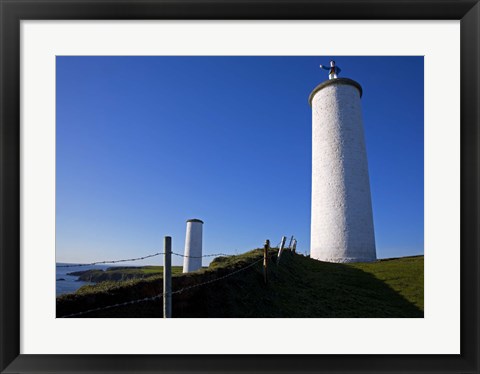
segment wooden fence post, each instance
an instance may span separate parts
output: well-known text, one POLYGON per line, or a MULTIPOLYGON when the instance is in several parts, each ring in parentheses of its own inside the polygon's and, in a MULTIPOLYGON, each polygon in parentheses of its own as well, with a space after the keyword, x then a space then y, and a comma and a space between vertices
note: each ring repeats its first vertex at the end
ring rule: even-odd
POLYGON ((295 238, 293 242, 292 252, 295 253, 296 251, 296 247, 297 241, 295 238))
POLYGON ((268 278, 267 279, 268 261, 268 250, 270 246, 270 241, 268 240, 265 241, 264 250, 264 260, 263 264, 264 268, 264 280, 265 284, 267 284, 268 278))
POLYGON ((277 264, 279 263, 280 259, 280 257, 284 248, 285 243, 286 241, 286 237, 284 236, 282 236, 281 244, 279 250, 277 260, 277 264))
POLYGON ((165 235, 164 240, 164 256, 163 279, 163 318, 171 318, 172 307, 171 282, 171 237, 165 235))
POLYGON ((290 239, 289 245, 288 248, 290 250, 292 249, 292 245, 294 238, 293 234, 290 239))

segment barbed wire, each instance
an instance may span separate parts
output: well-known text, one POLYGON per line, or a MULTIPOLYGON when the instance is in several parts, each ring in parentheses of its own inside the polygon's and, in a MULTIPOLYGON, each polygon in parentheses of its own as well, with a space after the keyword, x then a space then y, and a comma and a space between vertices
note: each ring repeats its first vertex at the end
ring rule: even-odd
MULTIPOLYGON (((110 260, 100 261, 84 264, 74 264, 56 265, 56 267, 78 267, 91 266, 101 264, 108 264, 124 262, 131 262, 138 261, 154 257, 165 254, 165 252, 158 252, 153 254, 141 257, 135 258, 116 260, 110 260)), ((189 258, 217 257, 222 256, 224 257, 235 256, 224 253, 208 254, 200 256, 193 256, 185 255, 176 252, 172 252, 171 254, 177 256, 189 258)))
POLYGON ((113 308, 130 305, 131 304, 135 304, 148 301, 153 301, 160 298, 164 296, 164 293, 158 295, 141 299, 129 301, 112 305, 101 307, 96 308, 85 311, 75 313, 67 315, 60 317, 61 318, 68 318, 82 315, 98 311, 101 311, 113 308))
POLYGON ((235 255, 224 254, 226 253, 224 253, 208 254, 200 256, 195 256, 185 255, 180 253, 174 252, 172 252, 172 256, 173 255, 186 258, 195 258, 214 257, 230 257, 235 255))
MULTIPOLYGON (((89 310, 66 315, 59 318, 67 318, 74 317, 94 312, 101 311, 113 308, 141 303, 142 302, 153 301, 162 297, 168 293, 164 292, 155 296, 143 298, 143 299, 134 300, 115 304, 103 307, 100 307, 89 310)), ((209 284, 219 281, 232 276, 252 267, 259 262, 263 261, 263 257, 246 266, 236 270, 221 277, 217 278, 201 283, 185 287, 179 290, 171 292, 171 295, 175 294, 179 294, 188 290, 209 284)))
POLYGON ((136 258, 126 259, 106 261, 100 261, 91 263, 83 264, 72 264, 60 265, 56 265, 56 267, 74 267, 91 266, 101 264, 107 264, 125 262, 132 262, 146 259, 165 254, 164 252, 159 252, 153 254, 141 257, 136 258))
MULTIPOLYGON (((92 266, 102 264, 111 264, 125 262, 133 262, 142 260, 154 257, 165 254, 165 252, 158 252, 156 253, 136 258, 125 259, 115 260, 106 260, 83 264, 74 264, 56 265, 56 267, 66 268, 71 267, 79 267, 92 266)), ((195 258, 218 257, 230 257, 237 256, 233 254, 217 253, 211 254, 207 254, 200 256, 194 256, 186 255, 176 252, 172 252, 171 254, 179 257, 188 258, 195 258)), ((279 248, 282 241, 280 240, 277 245, 269 247, 273 248, 279 248)))
POLYGON ((182 288, 182 289, 175 291, 174 291, 170 294, 178 294, 194 288, 202 286, 219 281, 234 275, 249 268, 262 261, 263 261, 263 257, 256 261, 240 269, 236 270, 221 277, 217 278, 198 284, 182 288))

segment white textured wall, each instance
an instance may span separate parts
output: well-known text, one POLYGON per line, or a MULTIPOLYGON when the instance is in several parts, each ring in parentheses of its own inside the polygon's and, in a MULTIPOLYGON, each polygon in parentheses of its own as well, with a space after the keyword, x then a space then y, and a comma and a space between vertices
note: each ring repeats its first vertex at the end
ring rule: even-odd
POLYGON ((183 267, 183 273, 186 273, 198 270, 202 267, 202 258, 199 257, 202 256, 202 239, 203 223, 199 222, 195 222, 187 221, 186 235, 184 255, 187 256, 193 256, 198 258, 185 257, 183 267))
POLYGON ((355 86, 347 84, 330 84, 316 92, 312 100, 312 204, 311 227, 311 257, 319 260, 331 262, 357 262, 372 261, 376 259, 376 253, 370 187, 359 90, 355 86))

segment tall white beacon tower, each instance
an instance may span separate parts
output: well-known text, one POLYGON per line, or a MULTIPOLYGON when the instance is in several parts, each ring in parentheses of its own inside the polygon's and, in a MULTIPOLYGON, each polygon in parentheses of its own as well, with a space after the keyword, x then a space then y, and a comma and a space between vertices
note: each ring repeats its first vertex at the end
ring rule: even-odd
POLYGON ((186 273, 198 270, 202 267, 202 243, 203 221, 196 219, 187 219, 186 235, 184 255, 183 273, 186 273))
POLYGON ((361 110, 362 87, 356 81, 346 78, 332 78, 316 86, 308 98, 312 109, 312 196, 311 219, 311 258, 323 261, 344 263, 349 262, 367 262, 376 260, 376 251, 368 167, 361 110))

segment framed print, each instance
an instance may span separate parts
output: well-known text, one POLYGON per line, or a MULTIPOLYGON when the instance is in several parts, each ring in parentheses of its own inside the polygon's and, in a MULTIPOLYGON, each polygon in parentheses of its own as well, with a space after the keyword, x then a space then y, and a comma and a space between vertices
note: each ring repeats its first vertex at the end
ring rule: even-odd
POLYGON ((0 1, 2 33, 1 56, 2 91, 1 148, 1 373, 41 372, 305 372, 478 373, 478 134, 480 6, 477 1, 421 1, 414 3, 357 1, 252 2, 76 1, 0 1))

